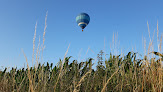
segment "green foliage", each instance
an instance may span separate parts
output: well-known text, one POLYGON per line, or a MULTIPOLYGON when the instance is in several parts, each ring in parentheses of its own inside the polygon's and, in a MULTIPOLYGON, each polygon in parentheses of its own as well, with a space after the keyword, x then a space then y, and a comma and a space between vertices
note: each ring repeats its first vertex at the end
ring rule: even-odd
MULTIPOLYGON (((156 91, 160 91, 162 89, 162 84, 160 84, 160 81, 162 77, 160 74, 160 67, 161 63, 159 61, 163 60, 162 59, 162 54, 154 52, 153 51, 154 54, 159 56, 160 58, 158 59, 152 58, 149 60, 147 58, 141 59, 137 59, 136 54, 137 56, 137 53, 129 52, 126 56, 122 57, 120 55, 116 56, 110 53, 110 55, 109 59, 105 60, 103 58, 103 53, 102 49, 98 55, 97 54, 98 62, 98 63, 96 67, 96 70, 92 68, 94 59, 92 58, 87 59, 85 62, 79 62, 76 60, 70 61, 71 55, 70 57, 66 57, 65 60, 64 64, 61 63, 64 61, 62 60, 59 61, 58 65, 54 66, 53 67, 53 63, 49 64, 47 61, 47 65, 43 64, 41 66, 40 62, 37 67, 30 67, 30 72, 31 76, 32 84, 34 88, 34 91, 38 92, 42 91, 46 92, 50 92, 54 91, 54 86, 56 82, 59 75, 60 74, 61 74, 55 90, 57 92, 71 92, 75 90, 82 92, 84 91, 87 92, 98 92, 102 90, 107 81, 118 68, 119 70, 115 76, 113 76, 107 85, 105 91, 107 92, 116 91, 114 92, 127 91, 125 92, 132 91, 151 91, 155 90, 156 91), (151 61, 150 62, 149 66, 144 66, 147 65, 142 63, 147 61, 151 61), (91 72, 92 73, 87 74, 90 70, 91 72), (63 66, 62 71, 61 70, 62 64, 63 66)), ((7 72, 7 68, 6 68, 2 71, 0 71, 0 91, 5 92, 17 91, 24 92, 28 92, 30 84, 29 85, 28 69, 23 69, 25 68, 20 69, 14 68, 7 72)), ((162 74, 162 70, 161 73, 162 74)))

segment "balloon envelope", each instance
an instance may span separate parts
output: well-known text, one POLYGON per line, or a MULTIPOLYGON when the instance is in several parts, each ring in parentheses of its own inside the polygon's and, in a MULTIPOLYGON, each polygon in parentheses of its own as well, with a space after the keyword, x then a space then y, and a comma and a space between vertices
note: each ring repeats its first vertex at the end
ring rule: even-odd
POLYGON ((88 14, 84 13, 80 13, 76 18, 76 21, 78 25, 79 26, 83 29, 89 24, 90 20, 90 18, 88 14))

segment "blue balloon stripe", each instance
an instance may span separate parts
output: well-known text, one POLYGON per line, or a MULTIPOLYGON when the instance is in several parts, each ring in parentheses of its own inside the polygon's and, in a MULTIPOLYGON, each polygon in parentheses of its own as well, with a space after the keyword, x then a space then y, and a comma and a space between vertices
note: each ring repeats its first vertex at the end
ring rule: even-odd
POLYGON ((82 16, 78 16, 76 19, 76 21, 80 19, 85 19, 89 21, 90 21, 90 18, 88 17, 82 16))
POLYGON ((85 15, 80 15, 76 17, 76 21, 80 19, 88 19, 86 20, 90 21, 90 17, 85 15))

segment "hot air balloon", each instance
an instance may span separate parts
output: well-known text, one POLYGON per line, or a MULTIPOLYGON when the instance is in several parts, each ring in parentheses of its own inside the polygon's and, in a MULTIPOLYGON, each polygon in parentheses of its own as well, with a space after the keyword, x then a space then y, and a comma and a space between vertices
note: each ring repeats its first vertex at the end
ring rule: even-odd
POLYGON ((82 28, 82 32, 84 28, 89 24, 90 20, 90 18, 88 14, 86 13, 81 13, 76 17, 76 21, 79 27, 80 26, 82 28))

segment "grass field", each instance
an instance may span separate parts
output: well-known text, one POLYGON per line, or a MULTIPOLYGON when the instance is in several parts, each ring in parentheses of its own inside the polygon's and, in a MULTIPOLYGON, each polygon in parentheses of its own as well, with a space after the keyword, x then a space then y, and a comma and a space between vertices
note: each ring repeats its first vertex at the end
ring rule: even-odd
MULTIPOLYGON (((145 53, 144 58, 138 58, 138 53, 132 51, 123 56, 121 55, 115 55, 111 53, 109 54, 110 58, 104 58, 106 53, 102 50, 97 54, 97 58, 88 58, 85 62, 76 60, 70 61, 71 56, 67 56, 68 48, 66 52, 63 60, 60 60, 57 65, 53 65, 53 63, 42 64, 38 62, 41 58, 40 54, 43 53, 44 47, 45 37, 47 24, 46 26, 47 15, 45 21, 45 26, 43 36, 43 41, 41 45, 40 44, 41 42, 39 38, 39 43, 35 49, 36 29, 35 30, 33 41, 33 50, 32 63, 36 63, 32 66, 34 67, 29 67, 28 64, 29 62, 24 52, 24 54, 27 64, 27 68, 18 69, 14 68, 10 69, 8 73, 6 68, 0 72, 0 92, 57 92, 163 92, 163 67, 162 63, 163 59, 163 55, 161 50, 163 33, 159 33, 158 24, 157 25, 157 33, 158 51, 153 51, 153 39, 150 38, 150 42, 148 46, 148 50, 145 53), (97 60, 96 70, 92 67, 97 60), (34 52, 36 48, 36 53, 34 52)), ((148 29, 149 27, 147 22, 148 29)))

